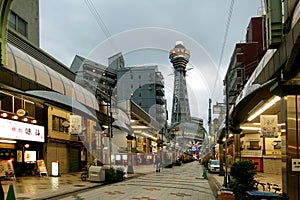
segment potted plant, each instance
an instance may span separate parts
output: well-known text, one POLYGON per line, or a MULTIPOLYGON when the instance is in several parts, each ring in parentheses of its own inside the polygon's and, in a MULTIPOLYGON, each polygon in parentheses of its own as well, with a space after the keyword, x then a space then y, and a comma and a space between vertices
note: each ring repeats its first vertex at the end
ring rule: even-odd
POLYGON ((246 193, 246 191, 250 191, 253 190, 254 181, 254 177, 256 173, 255 169, 255 165, 252 161, 248 161, 244 160, 245 161, 240 161, 233 163, 230 169, 230 172, 231 180, 229 183, 229 188, 233 191, 236 200, 240 200, 246 193))

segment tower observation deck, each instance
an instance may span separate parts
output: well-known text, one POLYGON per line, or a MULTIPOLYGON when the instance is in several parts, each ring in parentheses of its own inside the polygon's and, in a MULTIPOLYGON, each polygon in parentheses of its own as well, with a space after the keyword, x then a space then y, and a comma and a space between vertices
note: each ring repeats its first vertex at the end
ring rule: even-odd
POLYGON ((190 51, 186 49, 182 42, 181 41, 177 41, 175 47, 169 53, 169 58, 174 68, 174 84, 173 99, 172 110, 171 123, 173 124, 191 120, 189 102, 186 83, 186 67, 190 57, 190 51))

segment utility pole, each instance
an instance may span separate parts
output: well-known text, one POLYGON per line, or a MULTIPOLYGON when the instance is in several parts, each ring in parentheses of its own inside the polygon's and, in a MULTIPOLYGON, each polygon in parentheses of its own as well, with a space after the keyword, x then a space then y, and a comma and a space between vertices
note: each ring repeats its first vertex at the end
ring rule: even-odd
POLYGON ((224 185, 227 189, 228 168, 228 157, 227 153, 228 149, 228 144, 227 144, 229 129, 229 85, 228 87, 229 81, 229 73, 227 73, 225 79, 225 91, 226 109, 225 126, 225 148, 224 152, 225 162, 225 177, 224 185))

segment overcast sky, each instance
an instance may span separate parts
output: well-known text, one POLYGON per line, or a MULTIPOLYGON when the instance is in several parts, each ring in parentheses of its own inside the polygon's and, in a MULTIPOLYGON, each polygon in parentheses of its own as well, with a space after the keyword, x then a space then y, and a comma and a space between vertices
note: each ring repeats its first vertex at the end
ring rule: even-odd
POLYGON ((251 18, 259 16, 262 10, 262 0, 239 0, 234 2, 226 43, 221 63, 221 52, 224 41, 225 32, 232 0, 155 0, 149 1, 141 0, 52 0, 50 1, 40 1, 40 47, 64 64, 69 67, 75 55, 82 55, 107 66, 107 58, 118 52, 123 52, 126 66, 131 66, 153 64, 158 65, 165 78, 165 91, 167 96, 169 112, 171 109, 171 100, 173 89, 172 67, 168 57, 168 51, 174 47, 177 40, 183 41, 186 48, 191 51, 191 58, 188 65, 189 69, 187 79, 192 116, 203 118, 207 124, 208 99, 212 97, 213 103, 223 101, 222 86, 224 74, 236 43, 245 41, 246 30, 251 18), (91 9, 91 1, 95 7, 91 9))

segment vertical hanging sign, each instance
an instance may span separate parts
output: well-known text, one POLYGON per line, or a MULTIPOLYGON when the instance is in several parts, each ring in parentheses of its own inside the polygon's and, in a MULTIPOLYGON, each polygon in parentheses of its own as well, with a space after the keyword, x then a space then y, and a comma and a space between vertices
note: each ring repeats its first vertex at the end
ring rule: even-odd
POLYGON ((260 116, 261 132, 261 137, 266 138, 277 138, 278 136, 278 129, 277 127, 278 119, 277 115, 262 115, 260 116))
POLYGON ((80 134, 82 130, 82 125, 81 120, 82 122, 82 117, 78 115, 70 115, 70 133, 73 134, 80 134))

